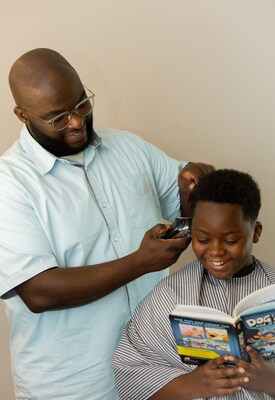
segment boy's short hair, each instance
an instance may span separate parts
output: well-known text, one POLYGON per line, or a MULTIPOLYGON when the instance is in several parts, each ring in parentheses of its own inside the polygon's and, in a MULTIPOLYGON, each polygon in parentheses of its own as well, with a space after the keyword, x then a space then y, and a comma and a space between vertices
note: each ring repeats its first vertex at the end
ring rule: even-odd
POLYGON ((200 179, 197 185, 191 194, 190 198, 191 214, 193 216, 198 201, 202 201, 218 203, 226 203, 239 205, 241 208, 245 219, 253 221, 257 219, 261 205, 261 196, 259 186, 249 174, 231 169, 220 169, 214 171, 200 179))

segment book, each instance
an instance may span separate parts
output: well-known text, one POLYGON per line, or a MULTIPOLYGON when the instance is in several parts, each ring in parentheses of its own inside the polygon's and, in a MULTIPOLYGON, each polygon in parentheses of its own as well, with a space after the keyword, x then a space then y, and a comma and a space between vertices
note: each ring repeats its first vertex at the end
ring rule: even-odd
POLYGON ((251 361, 246 350, 247 344, 253 347, 266 359, 270 359, 275 358, 275 283, 252 293, 241 300, 236 306, 232 316, 229 315, 219 310, 203 306, 183 305, 178 304, 174 310, 170 313, 169 318, 179 354, 184 363, 189 364, 200 365, 210 360, 220 356, 230 354, 247 361, 251 361))

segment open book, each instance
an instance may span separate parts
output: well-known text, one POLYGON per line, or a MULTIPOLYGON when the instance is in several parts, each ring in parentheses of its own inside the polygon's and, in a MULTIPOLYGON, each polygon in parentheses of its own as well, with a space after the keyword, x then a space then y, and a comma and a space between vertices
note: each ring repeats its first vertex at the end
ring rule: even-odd
POLYGON ((218 310, 202 306, 182 305, 177 305, 174 311, 169 316, 171 325, 175 338, 179 354, 184 363, 199 365, 222 355, 231 354, 243 359, 249 361, 249 357, 246 350, 246 346, 250 345, 256 349, 265 359, 275 358, 275 283, 254 292, 241 300, 236 306, 232 316, 218 310))

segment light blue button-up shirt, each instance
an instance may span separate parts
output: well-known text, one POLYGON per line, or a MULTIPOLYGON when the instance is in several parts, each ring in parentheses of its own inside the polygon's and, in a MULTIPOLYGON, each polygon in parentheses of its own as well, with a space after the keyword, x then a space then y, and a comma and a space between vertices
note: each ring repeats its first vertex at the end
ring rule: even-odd
POLYGON ((111 359, 124 325, 130 317, 137 304, 167 272, 148 274, 89 304, 71 309, 33 314, 25 305, 13 289, 18 285, 45 270, 57 266, 67 268, 101 263, 122 257, 136 250, 145 232, 163 219, 172 220, 179 214, 179 197, 177 183, 178 170, 186 163, 175 161, 136 135, 111 129, 96 128, 98 136, 84 152, 84 166, 77 166, 64 159, 58 159, 39 145, 23 126, 20 139, 0 158, 0 294, 5 300, 6 310, 11 329, 11 357, 17 399, 62 400, 113 400, 117 398, 111 365, 111 359))

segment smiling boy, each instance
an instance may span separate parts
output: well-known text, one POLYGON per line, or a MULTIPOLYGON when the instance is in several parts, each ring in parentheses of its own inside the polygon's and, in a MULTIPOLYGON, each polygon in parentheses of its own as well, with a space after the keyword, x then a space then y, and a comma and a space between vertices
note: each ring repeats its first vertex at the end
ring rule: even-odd
POLYGON ((200 180, 191 197, 192 223, 192 246, 197 260, 165 279, 140 303, 131 321, 127 324, 113 360, 114 367, 120 399, 150 400, 201 399, 210 398, 222 400, 261 399, 275 399, 275 360, 265 361, 254 349, 247 347, 251 358, 249 363, 232 356, 221 356, 198 367, 182 363, 178 353, 168 317, 176 304, 199 305, 215 308, 230 314, 241 299, 258 289, 275 283, 275 270, 257 259, 252 254, 253 243, 258 243, 262 230, 262 225, 257 219, 261 204, 260 191, 255 181, 247 174, 233 170, 216 170, 200 180), (228 367, 226 361, 232 361, 237 368, 228 367))

